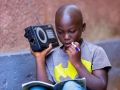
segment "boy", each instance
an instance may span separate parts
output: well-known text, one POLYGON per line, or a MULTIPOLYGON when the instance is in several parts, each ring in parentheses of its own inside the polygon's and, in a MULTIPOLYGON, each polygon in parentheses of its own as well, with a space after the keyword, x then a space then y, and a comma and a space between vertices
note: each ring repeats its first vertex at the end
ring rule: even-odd
MULTIPOLYGON (((83 21, 82 15, 80 9, 75 5, 71 4, 67 4, 62 6, 57 10, 55 17, 55 23, 57 35, 60 41, 63 45, 52 50, 52 45, 50 44, 48 48, 40 52, 35 52, 31 51, 34 56, 36 60, 37 70, 37 79, 41 81, 47 82, 53 84, 54 84, 63 80, 70 79, 74 79, 86 77, 86 86, 87 90, 106 90, 107 86, 108 78, 108 70, 109 70, 111 66, 109 61, 103 49, 102 48, 84 41, 81 37, 82 33, 85 29, 86 25, 83 21), (80 48, 80 51, 76 49, 73 45, 71 45, 72 42, 78 47, 80 48), (51 49, 51 53, 50 51, 51 49)), ((64 85, 63 90, 85 90, 81 86, 74 82, 69 82, 64 85), (69 87, 70 84, 70 89, 69 87)))

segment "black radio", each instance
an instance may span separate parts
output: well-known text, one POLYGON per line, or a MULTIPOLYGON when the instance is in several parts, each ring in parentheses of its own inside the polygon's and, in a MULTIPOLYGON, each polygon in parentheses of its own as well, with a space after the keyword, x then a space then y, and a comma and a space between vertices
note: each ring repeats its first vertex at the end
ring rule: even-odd
POLYGON ((33 51, 41 51, 45 49, 49 46, 50 43, 52 43, 53 48, 59 46, 59 44, 56 36, 52 26, 51 24, 47 24, 47 25, 32 26, 26 28, 25 31, 25 37, 29 39, 28 40, 33 51))
POLYGON ((49 46, 50 43, 52 43, 53 48, 59 46, 59 44, 53 28, 51 24, 46 24, 42 25, 44 24, 41 25, 32 7, 30 4, 29 0, 26 0, 32 11, 35 17, 38 22, 39 25, 37 26, 30 26, 26 28, 25 29, 25 34, 24 35, 27 39, 28 37, 28 40, 33 51, 41 51, 45 49, 49 46))

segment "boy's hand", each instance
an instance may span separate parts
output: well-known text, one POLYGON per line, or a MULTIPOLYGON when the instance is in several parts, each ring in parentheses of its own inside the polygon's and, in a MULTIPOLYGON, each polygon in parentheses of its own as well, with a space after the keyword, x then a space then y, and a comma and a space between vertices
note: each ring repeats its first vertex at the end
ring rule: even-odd
MULTIPOLYGON (((71 62, 73 66, 75 66, 81 62, 81 51, 76 50, 74 46, 72 44, 66 51, 67 55, 68 54, 70 61, 71 62)), ((80 44, 77 42, 73 42, 76 46, 80 48, 80 44)))
POLYGON ((43 59, 41 58, 45 59, 45 58, 48 53, 52 48, 52 44, 49 44, 49 47, 44 50, 40 52, 33 52, 31 48, 30 50, 31 52, 36 59, 43 59))

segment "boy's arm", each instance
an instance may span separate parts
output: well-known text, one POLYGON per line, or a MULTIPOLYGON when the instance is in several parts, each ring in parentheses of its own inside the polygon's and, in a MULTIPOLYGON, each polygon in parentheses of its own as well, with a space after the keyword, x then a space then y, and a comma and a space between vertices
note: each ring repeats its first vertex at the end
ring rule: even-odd
POLYGON ((108 78, 108 74, 106 70, 104 69, 94 70, 92 74, 88 72, 88 71, 82 63, 81 65, 77 65, 77 67, 75 67, 77 70, 80 77, 85 77, 86 79, 87 84, 86 82, 86 84, 88 89, 93 90, 106 90, 107 86, 108 78))
POLYGON ((40 52, 33 52, 31 49, 31 52, 35 58, 36 62, 36 70, 37 80, 40 81, 46 82, 52 84, 52 82, 50 82, 47 76, 45 64, 45 58, 48 52, 52 49, 52 45, 50 44, 48 48, 40 52))
MULTIPOLYGON (((71 45, 66 51, 67 55, 68 54, 70 61, 72 64, 76 69, 78 73, 79 77, 83 78, 84 76, 86 79, 87 84, 86 82, 86 84, 88 89, 93 90, 106 90, 108 79, 108 74, 106 70, 105 69, 101 69, 93 70, 92 74, 88 72, 88 71, 85 66, 84 66, 80 60, 81 56, 79 55, 81 55, 81 51, 76 51, 76 49, 71 45)), ((80 47, 79 44, 80 43, 74 43, 79 47, 80 47)))
POLYGON ((52 82, 50 82, 47 76, 45 65, 45 63, 41 63, 38 61, 42 61, 40 60, 45 58, 38 58, 40 59, 36 59, 36 70, 37 80, 40 81, 46 82, 52 84, 52 82))

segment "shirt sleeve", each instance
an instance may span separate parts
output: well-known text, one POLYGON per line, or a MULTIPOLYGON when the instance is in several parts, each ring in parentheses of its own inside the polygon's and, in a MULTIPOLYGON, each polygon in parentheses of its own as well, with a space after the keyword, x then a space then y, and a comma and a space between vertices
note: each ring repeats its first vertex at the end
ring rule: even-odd
POLYGON ((111 67, 111 65, 109 60, 104 50, 102 49, 104 48, 98 47, 95 51, 93 57, 92 70, 100 69, 108 67, 106 68, 109 70, 111 67))

